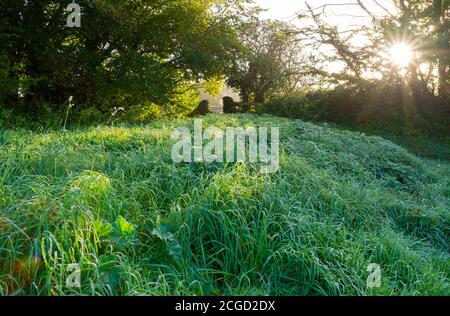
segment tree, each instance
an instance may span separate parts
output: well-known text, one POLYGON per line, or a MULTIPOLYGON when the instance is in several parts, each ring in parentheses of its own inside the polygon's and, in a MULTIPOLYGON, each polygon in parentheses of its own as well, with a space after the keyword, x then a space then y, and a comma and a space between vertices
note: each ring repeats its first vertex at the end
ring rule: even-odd
POLYGON ((234 54, 237 44, 230 20, 246 8, 232 8, 231 4, 241 4, 247 0, 119 0, 115 1, 103 0, 77 0, 82 12, 80 28, 65 28, 67 13, 65 9, 67 4, 60 1, 45 0, 35 1, 0 0, 1 7, 0 16, 0 62, 5 68, 0 74, 5 84, 0 85, 0 102, 16 108, 22 103, 25 111, 37 111, 37 105, 43 102, 56 107, 66 101, 69 96, 74 96, 75 102, 94 105, 99 108, 147 103, 166 104, 184 92, 196 90, 199 83, 222 75, 234 54))
POLYGON ((294 77, 298 75, 302 61, 300 53, 300 45, 296 38, 293 26, 289 24, 277 21, 261 21, 255 18, 243 25, 239 30, 239 37, 242 41, 243 47, 242 53, 238 55, 233 66, 229 71, 227 75, 227 83, 232 87, 239 89, 244 103, 248 103, 251 99, 257 103, 262 103, 269 97, 273 96, 281 91, 288 85, 292 87, 295 83, 294 77))
POLYGON ((369 87, 373 82, 398 85, 403 84, 415 97, 438 95, 445 98, 450 96, 450 48, 450 0, 420 0, 416 1, 396 0, 388 1, 395 10, 390 10, 385 2, 362 0, 355 0, 345 4, 353 8, 359 8, 361 16, 355 17, 362 18, 364 22, 354 26, 350 29, 343 30, 326 22, 324 18, 328 8, 338 4, 330 3, 315 7, 307 5, 307 10, 297 13, 306 26, 299 30, 298 35, 301 40, 309 46, 308 50, 315 52, 315 57, 310 66, 311 72, 335 85, 344 85, 358 89, 369 87), (387 52, 396 42, 400 42, 411 47, 414 51, 414 60, 406 69, 399 69, 381 52, 387 52), (344 66, 341 71, 330 72, 330 63, 338 63, 344 66), (355 38, 360 38, 358 45, 355 44, 355 38))

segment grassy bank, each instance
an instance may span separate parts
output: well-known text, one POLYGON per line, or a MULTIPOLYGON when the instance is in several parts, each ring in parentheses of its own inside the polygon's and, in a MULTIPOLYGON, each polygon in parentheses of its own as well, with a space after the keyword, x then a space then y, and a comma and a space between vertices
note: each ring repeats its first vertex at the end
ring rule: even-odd
POLYGON ((434 136, 422 134, 415 130, 409 130, 403 131, 391 126, 385 127, 377 125, 369 126, 357 125, 349 126, 341 125, 337 128, 351 130, 367 134, 368 135, 380 136, 393 142, 419 157, 427 159, 440 160, 446 162, 450 162, 450 136, 436 135, 434 136))
POLYGON ((449 295, 450 164, 443 161, 423 160, 385 139, 314 124, 268 116, 235 115, 211 116, 203 123, 220 127, 249 125, 280 126, 282 150, 279 172, 271 175, 259 174, 251 164, 173 164, 170 157, 172 144, 171 133, 175 126, 192 126, 192 120, 159 121, 147 126, 132 126, 77 128, 66 133, 47 131, 40 132, 0 130, 0 294, 67 295, 71 294, 176 295, 293 295, 449 295), (381 288, 366 288, 367 266, 372 263, 379 264, 382 270, 381 288), (81 267, 81 288, 67 288, 66 282, 72 271, 67 267, 75 263, 81 267))

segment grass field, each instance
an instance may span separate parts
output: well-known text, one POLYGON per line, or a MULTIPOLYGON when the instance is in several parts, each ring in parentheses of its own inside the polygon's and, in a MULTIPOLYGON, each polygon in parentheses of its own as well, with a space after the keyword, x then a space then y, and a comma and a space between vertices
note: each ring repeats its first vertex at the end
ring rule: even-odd
POLYGON ((171 160, 171 132, 175 126, 192 126, 192 120, 158 121, 147 126, 133 126, 74 128, 64 134, 59 131, 0 130, 0 295, 7 295, 298 295, 449 295, 450 163, 420 159, 402 148, 382 138, 294 120, 246 115, 210 115, 203 122, 220 127, 249 125, 262 126, 280 126, 282 151, 279 172, 267 175, 259 174, 252 164, 173 164, 171 160), (381 266, 381 288, 367 288, 366 281, 369 275, 367 268, 372 262, 381 266), (78 264, 81 269, 81 287, 68 287, 66 283, 72 276, 71 264, 78 264))

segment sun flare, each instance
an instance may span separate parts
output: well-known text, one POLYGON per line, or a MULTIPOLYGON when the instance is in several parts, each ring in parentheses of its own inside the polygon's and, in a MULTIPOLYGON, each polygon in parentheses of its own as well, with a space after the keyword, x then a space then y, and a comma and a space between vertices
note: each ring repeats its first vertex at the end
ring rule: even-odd
POLYGON ((413 55, 413 50, 410 45, 409 45, 405 43, 397 43, 392 46, 389 51, 391 60, 393 64, 401 68, 404 68, 408 66, 412 61, 414 56, 413 55))

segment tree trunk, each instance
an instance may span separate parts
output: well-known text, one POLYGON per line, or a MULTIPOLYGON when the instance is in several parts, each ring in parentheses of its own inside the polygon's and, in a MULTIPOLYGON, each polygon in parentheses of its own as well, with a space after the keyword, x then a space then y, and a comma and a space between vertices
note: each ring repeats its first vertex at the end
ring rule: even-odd
POLYGON ((264 91, 258 91, 255 96, 255 102, 258 103, 264 103, 265 99, 265 95, 264 91))
POLYGON ((439 52, 438 61, 438 92, 440 96, 446 97, 450 97, 449 71, 447 69, 449 62, 447 54, 450 49, 449 40, 449 32, 446 27, 445 14, 445 10, 443 6, 442 0, 433 0, 433 12, 434 30, 439 39, 437 48, 439 52))
POLYGON ((242 101, 244 104, 249 102, 249 95, 247 90, 246 89, 242 89, 241 92, 242 101))
POLYGON ((438 92, 440 96, 449 97, 449 88, 447 82, 448 78, 447 69, 446 70, 447 66, 442 60, 440 60, 438 66, 439 79, 439 83, 438 92))

